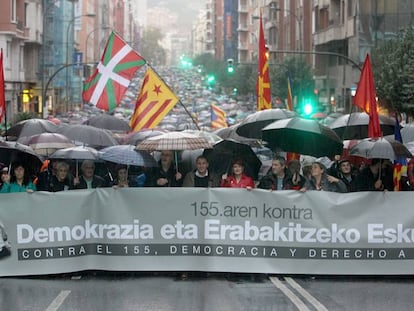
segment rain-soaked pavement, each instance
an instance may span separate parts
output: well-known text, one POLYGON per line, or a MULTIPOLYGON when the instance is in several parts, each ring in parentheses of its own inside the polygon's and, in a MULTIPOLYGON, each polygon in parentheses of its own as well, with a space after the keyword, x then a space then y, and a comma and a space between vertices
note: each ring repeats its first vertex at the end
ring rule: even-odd
POLYGON ((13 311, 28 310, 32 311, 75 310, 209 310, 217 311, 234 310, 365 310, 412 310, 413 303, 414 279, 410 277, 336 277, 290 276, 212 273, 190 273, 186 279, 178 273, 129 273, 84 272, 62 275, 20 278, 0 278, 0 310, 13 311))

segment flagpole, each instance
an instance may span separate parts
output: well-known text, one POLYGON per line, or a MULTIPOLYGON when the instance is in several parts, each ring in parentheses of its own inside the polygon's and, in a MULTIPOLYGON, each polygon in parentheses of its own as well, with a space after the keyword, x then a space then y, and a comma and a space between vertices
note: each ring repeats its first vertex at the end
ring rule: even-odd
MULTIPOLYGON (((196 121, 189 111, 187 109, 183 103, 182 103, 180 99, 178 99, 178 103, 183 107, 185 111, 191 119, 195 125, 198 130, 201 130, 196 121)), ((171 92, 174 94, 176 93, 174 92, 173 92, 169 86, 153 67, 147 62, 147 66, 148 66, 157 74, 159 78, 166 86, 169 90, 171 92)))
MULTIPOLYGON (((2 88, 1 92, 2 94, 2 98, 0 98, 0 104, 4 107, 2 107, 4 110, 4 120, 5 132, 5 136, 6 142, 8 139, 7 120, 7 111, 6 107, 7 107, 5 99, 5 86, 4 67, 3 48, 0 49, 1 61, 1 70, 0 74, 2 79, 2 84, 0 87, 2 88)), ((0 117, 1 119, 1 115, 0 113, 0 117)))
POLYGON ((8 140, 8 136, 7 121, 7 111, 6 106, 5 104, 4 111, 4 118, 5 134, 5 138, 7 142, 8 140))

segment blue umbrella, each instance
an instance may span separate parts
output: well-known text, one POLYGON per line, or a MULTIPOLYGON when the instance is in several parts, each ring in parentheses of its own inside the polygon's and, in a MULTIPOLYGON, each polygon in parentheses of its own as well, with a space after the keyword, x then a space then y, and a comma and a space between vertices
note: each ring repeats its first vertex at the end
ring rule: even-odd
POLYGON ((100 159, 107 161, 120 164, 137 166, 148 167, 156 167, 157 163, 155 160, 148 152, 135 149, 135 146, 129 145, 115 145, 117 146, 112 146, 104 148, 105 149, 100 150, 100 159))

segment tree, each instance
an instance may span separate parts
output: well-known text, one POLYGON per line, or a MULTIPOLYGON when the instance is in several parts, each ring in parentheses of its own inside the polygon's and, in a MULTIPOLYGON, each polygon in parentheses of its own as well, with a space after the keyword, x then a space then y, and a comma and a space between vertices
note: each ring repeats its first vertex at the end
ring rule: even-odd
POLYGON ((271 90, 273 98, 278 97, 283 100, 287 99, 288 81, 288 77, 290 78, 292 93, 292 97, 297 97, 298 103, 302 102, 304 98, 308 98, 313 95, 314 86, 313 73, 312 69, 306 62, 304 57, 300 56, 296 56, 290 57, 284 59, 283 63, 269 65, 270 70, 271 90))
POLYGON ((371 57, 372 55, 373 70, 377 96, 382 103, 386 103, 388 111, 407 112, 412 115, 414 111, 414 30, 410 27, 397 33, 397 37, 393 39, 384 42, 380 45, 372 50, 371 57))
POLYGON ((166 61, 166 51, 161 47, 160 43, 163 38, 163 34, 162 34, 160 29, 156 28, 149 27, 144 30, 142 39, 140 43, 140 49, 139 53, 152 65, 165 65, 166 61))

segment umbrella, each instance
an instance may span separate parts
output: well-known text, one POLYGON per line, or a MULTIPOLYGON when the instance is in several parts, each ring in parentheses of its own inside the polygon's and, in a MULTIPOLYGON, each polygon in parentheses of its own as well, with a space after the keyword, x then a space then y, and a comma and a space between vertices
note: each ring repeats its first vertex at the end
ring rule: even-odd
POLYGON ((199 137, 203 137, 207 139, 209 143, 213 144, 212 145, 222 140, 222 138, 216 134, 211 132, 204 131, 198 130, 184 130, 183 133, 188 133, 199 137))
POLYGON ((411 153, 414 155, 414 141, 405 143, 404 144, 410 152, 411 153))
POLYGON ((156 167, 157 163, 153 157, 149 153, 145 151, 136 150, 134 145, 117 145, 116 146, 112 146, 102 149, 99 153, 102 160, 108 161, 121 164, 138 166, 147 167, 156 167))
POLYGON ((231 139, 241 143, 247 144, 253 146, 261 146, 257 139, 249 138, 240 136, 236 131, 237 131, 238 124, 226 128, 222 128, 218 129, 213 132, 214 133, 223 139, 231 139))
POLYGON ((53 153, 49 158, 52 159, 61 159, 82 160, 98 160, 99 158, 99 152, 95 149, 91 147, 83 146, 75 146, 77 147, 72 147, 68 148, 60 149, 53 153))
POLYGON ((241 136, 249 138, 262 139, 262 134, 261 130, 267 125, 277 120, 291 118, 296 116, 295 112, 284 109, 275 108, 277 109, 268 109, 256 112, 248 116, 237 126, 236 133, 241 136))
MULTIPOLYGON (((342 140, 359 139, 368 138, 368 131, 369 115, 364 112, 354 112, 356 113, 347 114, 340 117, 336 119, 336 120, 329 124, 329 127, 335 131, 342 140)), ((381 115, 379 115, 380 125, 383 135, 387 135, 394 134, 394 126, 395 122, 394 119, 381 115)))
POLYGON ((325 117, 325 118, 319 121, 321 123, 328 126, 338 118, 344 115, 342 113, 334 112, 329 114, 325 117))
POLYGON ((39 134, 26 137, 22 137, 18 139, 18 141, 32 148, 36 154, 44 156, 48 156, 55 152, 58 149, 73 147, 75 146, 66 136, 56 133, 43 133, 39 134))
POLYGON ((90 146, 99 147, 104 147, 116 145, 118 144, 116 140, 112 137, 112 133, 110 131, 102 129, 87 125, 74 125, 68 126, 59 127, 58 132, 59 133, 64 135, 73 141, 77 141, 82 142, 90 146))
POLYGON ((157 136, 166 133, 167 131, 160 129, 143 129, 141 130, 136 132, 132 132, 128 134, 122 139, 121 143, 124 144, 136 145, 148 138, 157 136))
POLYGON ((9 129, 8 128, 7 135, 10 136, 21 137, 44 133, 44 132, 53 133, 57 131, 58 126, 52 122, 44 119, 38 119, 29 119, 21 121, 16 124, 9 129))
POLYGON ((90 118, 83 123, 97 128, 106 129, 112 131, 114 131, 127 132, 131 130, 129 125, 127 121, 121 119, 111 115, 105 114, 100 114, 102 115, 97 115, 90 118))
POLYGON ((406 143, 414 141, 414 124, 412 123, 410 123, 406 125, 401 129, 401 134, 402 140, 405 144, 406 143))
MULTIPOLYGON (((171 150, 175 151, 184 150, 191 150, 209 148, 212 146, 205 137, 198 137, 194 135, 188 133, 178 132, 169 132, 153 137, 148 138, 137 145, 137 149, 140 150, 154 151, 171 150)), ((178 161, 177 152, 175 152, 175 160, 176 168, 178 168, 178 161)))
POLYGON ((248 175, 257 180, 259 171, 262 164, 261 162, 253 150, 249 145, 241 143, 231 139, 226 139, 214 145, 212 149, 204 149, 203 155, 208 159, 209 163, 209 167, 214 171, 221 174, 229 171, 231 164, 232 160, 237 159, 242 159, 245 166, 246 172, 248 175))
POLYGON ((20 162, 24 164, 29 166, 33 171, 34 174, 39 170, 42 164, 42 159, 35 153, 31 147, 22 144, 17 142, 4 141, 0 141, 0 162, 4 163, 6 166, 10 166, 14 162, 20 162))
POLYGON ((76 176, 78 176, 78 161, 81 160, 92 160, 94 161, 99 160, 99 152, 95 149, 91 147, 83 146, 75 146, 77 147, 72 147, 68 148, 60 149, 53 153, 49 158, 50 159, 56 159, 75 160, 76 162, 76 176))
POLYGON ((277 147, 287 152, 293 152, 317 157, 328 156, 333 156, 342 153, 343 143, 335 132, 328 127, 321 124, 315 120, 305 119, 296 117, 277 121, 267 126, 262 130, 263 134, 263 140, 267 141, 270 147, 277 147))
POLYGON ((194 135, 188 133, 180 132, 169 132, 153 137, 148 138, 137 145, 137 149, 140 150, 154 151, 155 150, 161 151, 162 150, 189 150, 209 148, 212 146, 205 137, 198 137, 194 135))
POLYGON ((323 119, 327 117, 327 114, 322 112, 315 112, 317 113, 313 113, 311 116, 311 118, 316 119, 323 119))
POLYGON ((405 145, 399 142, 394 140, 389 140, 384 138, 380 138, 376 139, 367 138, 362 140, 357 144, 349 150, 350 155, 354 155, 359 156, 370 159, 376 158, 383 159, 395 160, 401 158, 408 158, 412 157, 412 155, 405 145))

